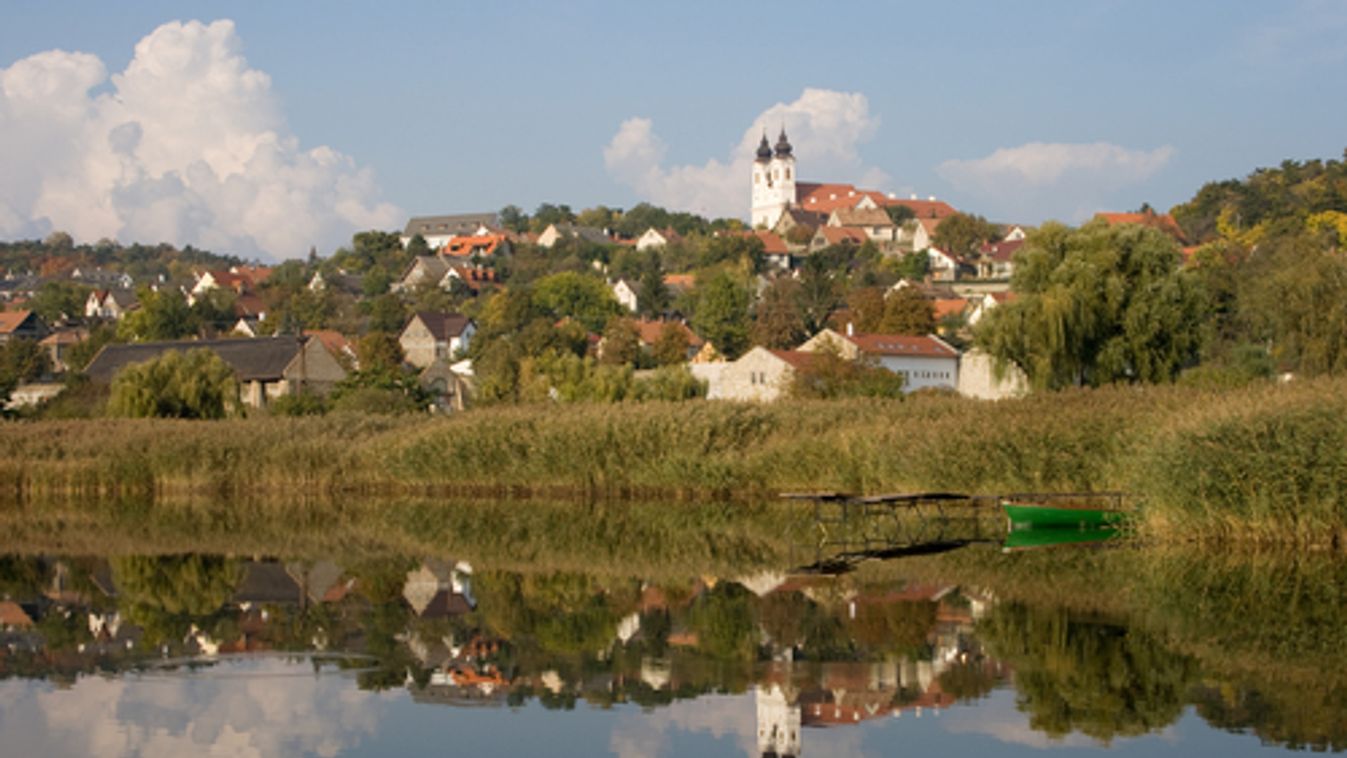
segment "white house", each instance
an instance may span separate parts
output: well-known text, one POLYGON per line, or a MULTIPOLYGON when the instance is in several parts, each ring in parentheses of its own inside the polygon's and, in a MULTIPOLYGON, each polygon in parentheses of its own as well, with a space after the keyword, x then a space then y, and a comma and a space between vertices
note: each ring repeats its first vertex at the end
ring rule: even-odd
POLYGON ((1029 392, 1028 378, 1018 366, 1010 364, 1004 367, 999 377, 995 369, 994 359, 986 353, 976 348, 963 354, 960 359, 957 389, 961 395, 980 399, 997 400, 1008 398, 1021 397, 1029 392))
POLYGON ((798 349, 802 352, 816 352, 823 349, 830 343, 843 357, 854 360, 864 357, 873 360, 881 367, 903 376, 905 380, 904 391, 912 391, 928 388, 956 389, 958 385, 959 351, 934 335, 924 336, 851 333, 843 335, 825 328, 798 349))
POLYGON ((119 320, 138 304, 135 294, 128 290, 94 290, 86 300, 84 314, 86 318, 95 318, 115 320, 119 320))
POLYGON ((758 345, 733 362, 703 363, 693 363, 689 367, 695 377, 708 383, 707 398, 743 401, 772 402, 788 393, 795 376, 795 370, 807 364, 813 358, 809 354, 796 351, 771 350, 758 345))
POLYGON ((638 312, 638 296, 635 288, 624 279, 620 279, 610 285, 615 298, 624 307, 633 313, 638 312))
POLYGON ((671 229, 658 230, 652 227, 646 230, 636 241, 635 248, 639 251, 664 247, 682 238, 671 229))
POLYGON ((437 250, 445 245, 455 236, 472 236, 488 234, 499 227, 498 215, 490 212, 420 217, 414 217, 409 220, 399 240, 405 249, 416 235, 421 235, 431 250, 437 250))
POLYGON ((928 260, 928 265, 931 278, 936 281, 954 281, 958 276, 959 261, 951 255, 935 247, 926 247, 926 253, 928 260))

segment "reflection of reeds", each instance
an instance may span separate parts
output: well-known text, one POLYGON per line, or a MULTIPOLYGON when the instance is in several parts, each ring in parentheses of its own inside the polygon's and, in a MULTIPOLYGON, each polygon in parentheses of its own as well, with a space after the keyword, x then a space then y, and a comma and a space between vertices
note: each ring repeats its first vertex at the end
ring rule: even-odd
POLYGON ((45 493, 195 494, 328 497, 339 493, 504 495, 525 493, 588 499, 751 500, 783 490, 959 490, 983 494, 1023 491, 1125 490, 1142 495, 1147 507, 1142 532, 1153 538, 1328 542, 1347 530, 1342 504, 1347 497, 1347 383, 1317 380, 1219 393, 1176 387, 1118 387, 1047 394, 992 404, 947 397, 778 403, 768 407, 712 402, 492 408, 438 419, 352 416, 195 422, 104 419, 8 425, 0 442, 0 490, 28 496, 45 493))

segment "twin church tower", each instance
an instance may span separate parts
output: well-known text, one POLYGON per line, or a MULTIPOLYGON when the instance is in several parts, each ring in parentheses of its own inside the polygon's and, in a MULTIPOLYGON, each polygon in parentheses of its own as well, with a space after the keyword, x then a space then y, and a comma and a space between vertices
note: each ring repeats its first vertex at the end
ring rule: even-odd
POLYGON ((753 167, 752 204, 751 226, 772 229, 786 209, 797 203, 797 194, 795 164, 792 148, 783 127, 775 146, 770 145, 765 131, 756 152, 756 156, 753 167))

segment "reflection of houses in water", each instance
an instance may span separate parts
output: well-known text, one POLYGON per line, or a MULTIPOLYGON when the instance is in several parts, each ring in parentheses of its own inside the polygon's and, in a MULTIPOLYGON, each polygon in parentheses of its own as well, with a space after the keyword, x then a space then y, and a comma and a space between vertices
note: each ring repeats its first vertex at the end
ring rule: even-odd
POLYGON ((427 560, 418 568, 408 573, 403 590, 403 597, 415 613, 422 618, 440 618, 464 614, 473 610, 477 606, 471 590, 471 566, 465 562, 450 563, 445 561, 427 560))

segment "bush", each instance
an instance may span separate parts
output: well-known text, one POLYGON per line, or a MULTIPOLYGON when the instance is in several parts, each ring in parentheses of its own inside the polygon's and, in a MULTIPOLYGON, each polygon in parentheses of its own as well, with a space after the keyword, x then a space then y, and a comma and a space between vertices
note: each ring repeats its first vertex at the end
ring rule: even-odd
POLYGON ((137 418, 150 417, 200 419, 219 419, 239 412, 238 386, 232 368, 214 352, 206 349, 195 349, 185 352, 169 351, 157 358, 122 369, 113 380, 108 409, 109 415, 137 418))
POLYGON ((275 416, 285 416, 294 417, 301 416, 322 415, 326 413, 328 409, 327 401, 322 397, 309 392, 302 392, 299 394, 282 396, 271 401, 268 406, 268 411, 275 416))

